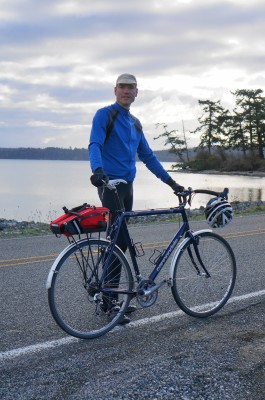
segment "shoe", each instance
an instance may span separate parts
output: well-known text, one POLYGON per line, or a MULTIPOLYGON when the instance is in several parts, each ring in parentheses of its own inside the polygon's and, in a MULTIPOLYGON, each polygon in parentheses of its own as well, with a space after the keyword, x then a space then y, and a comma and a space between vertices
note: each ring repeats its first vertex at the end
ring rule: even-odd
POLYGON ((129 305, 127 308, 125 313, 128 314, 129 314, 136 311, 137 309, 137 307, 133 305, 129 305))
MULTIPOLYGON (((108 310, 107 313, 109 318, 112 319, 115 317, 116 317, 120 310, 120 307, 117 305, 108 310)), ((120 320, 118 324, 122 325, 130 323, 131 320, 125 315, 124 314, 121 320, 120 320)))
MULTIPOLYGON (((126 310, 125 314, 129 314, 136 311, 137 309, 138 308, 134 305, 129 305, 126 310)), ((100 305, 101 310, 105 312, 107 312, 107 305, 102 303, 100 305)), ((121 307, 123 303, 123 300, 122 302, 118 302, 112 307, 116 307, 115 306, 121 307)))
MULTIPOLYGON (((129 314, 136 311, 137 309, 138 308, 134 305, 128 305, 127 310, 126 308, 125 314, 129 314)), ((121 302, 120 304, 119 302, 119 306, 121 306, 123 302, 121 302)))

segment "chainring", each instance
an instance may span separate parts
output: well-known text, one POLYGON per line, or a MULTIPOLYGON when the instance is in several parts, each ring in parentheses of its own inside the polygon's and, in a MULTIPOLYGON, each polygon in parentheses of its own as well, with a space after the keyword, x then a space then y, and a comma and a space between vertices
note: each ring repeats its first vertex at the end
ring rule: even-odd
POLYGON ((158 291, 157 289, 150 293, 147 292, 155 286, 155 283, 147 280, 144 280, 139 283, 137 290, 136 295, 137 302, 142 306, 140 307, 146 308, 151 306, 156 302, 158 295, 158 291))

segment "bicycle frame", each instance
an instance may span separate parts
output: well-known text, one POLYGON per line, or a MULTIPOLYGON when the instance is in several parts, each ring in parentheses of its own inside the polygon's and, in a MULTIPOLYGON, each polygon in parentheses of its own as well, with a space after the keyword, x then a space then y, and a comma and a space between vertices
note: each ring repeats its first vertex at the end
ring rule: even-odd
POLYGON ((140 211, 121 211, 112 225, 109 237, 111 244, 108 256, 106 259, 100 284, 102 284, 107 267, 117 240, 118 234, 122 231, 125 237, 137 281, 140 282, 142 278, 136 258, 134 246, 132 244, 126 221, 127 218, 140 217, 138 216, 164 215, 181 214, 183 223, 178 230, 165 250, 160 256, 156 263, 154 268, 148 278, 149 281, 154 281, 165 264, 171 254, 183 236, 189 234, 192 236, 190 229, 188 220, 184 206, 167 209, 159 209, 140 211))
MULTIPOLYGON (((104 264, 102 277, 99 282, 101 287, 104 280, 105 275, 119 234, 121 230, 125 237, 136 278, 138 283, 141 283, 142 278, 135 255, 135 249, 132 243, 128 229, 126 219, 133 218, 141 216, 160 215, 180 214, 182 218, 182 224, 163 253, 160 256, 155 264, 155 266, 148 278, 149 283, 154 281, 172 253, 175 248, 178 244, 183 236, 188 237, 192 239, 193 247, 200 266, 204 272, 206 277, 211 277, 201 258, 197 244, 197 238, 190 229, 189 223, 185 208, 186 203, 181 202, 181 196, 178 196, 179 200, 179 207, 163 209, 156 209, 137 211, 125 211, 122 207, 116 187, 112 187, 112 188, 116 203, 118 212, 118 214, 114 222, 111 226, 110 231, 109 238, 111 242, 109 253, 104 264)), ((188 251, 191 262, 199 275, 200 271, 194 259, 191 248, 189 248, 188 251)), ((201 193, 219 195, 217 192, 206 190, 195 190, 194 193, 201 193)), ((226 187, 222 193, 226 197, 229 190, 226 187)), ((160 284, 154 286, 154 289, 159 287, 160 284)), ((109 291, 107 288, 103 291, 109 291)))

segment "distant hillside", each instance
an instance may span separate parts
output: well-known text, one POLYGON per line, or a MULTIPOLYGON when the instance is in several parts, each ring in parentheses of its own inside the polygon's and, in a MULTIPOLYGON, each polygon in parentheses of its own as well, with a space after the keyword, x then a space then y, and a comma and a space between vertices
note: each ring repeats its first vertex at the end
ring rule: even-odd
POLYGON ((87 149, 70 149, 72 148, 67 149, 52 147, 46 148, 0 148, 0 159, 20 159, 43 160, 87 160, 87 149))
MULTIPOLYGON (((84 161, 88 160, 88 150, 84 148, 79 149, 77 148, 72 149, 72 148, 67 149, 54 147, 49 147, 45 148, 0 148, 0 159, 17 159, 40 160, 67 160, 84 161)), ((155 153, 160 161, 169 162, 176 162, 176 155, 172 154, 167 150, 155 151, 155 153)))

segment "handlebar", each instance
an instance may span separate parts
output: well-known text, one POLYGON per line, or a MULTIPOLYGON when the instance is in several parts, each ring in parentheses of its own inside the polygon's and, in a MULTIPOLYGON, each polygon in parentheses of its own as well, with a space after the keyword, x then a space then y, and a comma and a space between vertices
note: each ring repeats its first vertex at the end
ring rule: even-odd
MULTIPOLYGON (((227 188, 223 188, 225 189, 221 192, 219 192, 203 189, 197 189, 193 190, 193 189, 189 187, 188 189, 183 191, 184 192, 177 193, 175 194, 182 196, 188 196, 194 193, 194 194, 198 193, 199 194, 207 194, 212 195, 218 197, 226 198, 227 200, 229 189, 227 188)), ((104 182, 104 183, 109 189, 113 189, 120 183, 127 184, 127 181, 126 181, 122 179, 112 179, 114 180, 109 180, 108 183, 104 182)))
MULTIPOLYGON (((184 204, 184 206, 187 202, 190 206, 191 204, 191 198, 192 194, 206 194, 211 195, 217 197, 223 198, 227 200, 228 198, 229 189, 228 188, 224 188, 223 192, 218 192, 210 190, 204 189, 197 189, 193 190, 193 189, 189 187, 189 188, 181 192, 174 192, 179 199, 180 203, 184 204)), ((122 179, 112 179, 114 180, 109 180, 107 184, 104 180, 103 183, 107 188, 111 190, 115 190, 116 186, 121 183, 126 184, 128 182, 122 179)))
POLYGON ((225 189, 221 192, 217 192, 209 190, 197 189, 193 191, 194 193, 207 194, 212 195, 217 197, 221 197, 227 199, 228 197, 229 189, 227 188, 223 188, 225 189))
POLYGON ((202 189, 197 189, 193 190, 192 188, 188 188, 188 189, 178 193, 174 192, 178 197, 180 204, 184 205, 184 206, 188 203, 190 206, 191 204, 191 198, 192 194, 206 194, 221 198, 228 199, 228 195, 229 189, 227 188, 223 188, 225 189, 221 192, 218 192, 210 190, 202 189))

